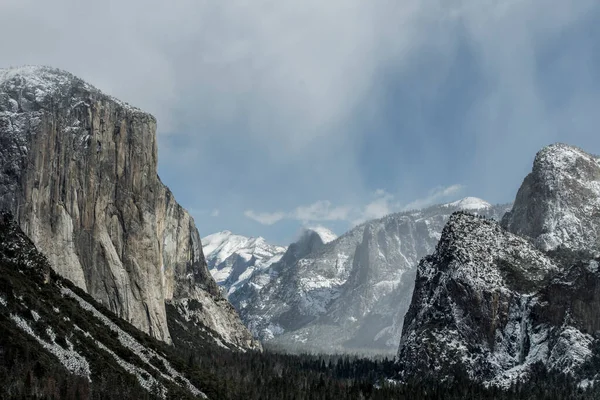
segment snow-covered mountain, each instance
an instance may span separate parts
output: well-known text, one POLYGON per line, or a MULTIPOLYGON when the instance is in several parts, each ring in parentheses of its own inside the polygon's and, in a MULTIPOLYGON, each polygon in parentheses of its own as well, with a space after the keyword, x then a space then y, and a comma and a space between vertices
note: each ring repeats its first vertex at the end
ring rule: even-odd
POLYGON ((268 244, 263 237, 247 237, 233 234, 229 231, 222 231, 202 238, 203 249, 209 269, 213 277, 220 286, 224 287, 227 294, 232 293, 257 270, 263 270, 281 259, 286 250, 286 247, 268 244))
POLYGON ((526 178, 519 191, 512 211, 503 218, 501 224, 463 213, 454 214, 445 227, 435 252, 421 261, 417 270, 416 283, 409 311, 406 315, 398 357, 403 377, 428 376, 443 380, 464 372, 471 379, 505 387, 527 375, 534 364, 541 363, 550 369, 575 375, 584 384, 594 381, 600 328, 596 312, 600 306, 600 272, 598 268, 597 217, 599 167, 598 158, 572 146, 557 144, 542 149, 536 156, 532 173, 526 178))
POLYGON ((256 272, 228 298, 238 310, 243 320, 254 334, 272 345, 288 350, 304 350, 324 352, 395 352, 399 343, 404 315, 410 302, 418 260, 433 251, 446 221, 452 212, 463 208, 474 209, 481 214, 499 219, 510 208, 506 206, 492 206, 480 199, 466 198, 461 201, 430 207, 426 209, 399 213, 359 225, 335 240, 327 242, 328 235, 321 231, 307 231, 297 243, 291 244, 281 260, 262 270, 256 272))

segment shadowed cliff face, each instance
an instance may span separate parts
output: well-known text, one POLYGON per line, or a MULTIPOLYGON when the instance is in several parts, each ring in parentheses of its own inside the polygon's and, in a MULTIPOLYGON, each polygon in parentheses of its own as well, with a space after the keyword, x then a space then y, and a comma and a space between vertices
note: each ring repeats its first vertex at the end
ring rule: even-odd
POLYGON ((156 120, 150 115, 106 95, 79 79, 63 71, 42 67, 26 67, 0 71, 0 206, 13 212, 23 230, 48 257, 54 269, 139 328, 162 340, 170 341, 165 312, 165 301, 181 302, 189 297, 206 304, 193 314, 227 339, 243 347, 252 346, 250 336, 231 307, 216 305, 222 302, 217 286, 207 270, 198 233, 191 217, 176 201, 157 175, 156 120), (212 315, 202 315, 211 309, 212 315))

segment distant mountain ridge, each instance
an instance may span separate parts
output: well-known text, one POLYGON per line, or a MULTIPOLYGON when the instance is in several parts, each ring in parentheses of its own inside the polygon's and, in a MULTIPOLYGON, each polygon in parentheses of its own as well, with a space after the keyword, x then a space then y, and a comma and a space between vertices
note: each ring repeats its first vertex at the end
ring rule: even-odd
MULTIPOLYGON (((366 222, 335 238, 329 233, 308 230, 298 241, 290 245, 279 261, 270 264, 265 268, 255 270, 229 293, 229 299, 238 310, 243 320, 254 334, 271 345, 288 351, 357 352, 391 353, 397 351, 404 315, 410 302, 416 266, 420 258, 432 252, 448 217, 453 211, 464 208, 474 210, 484 215, 500 219, 509 206, 493 206, 483 200, 471 197, 454 202, 412 211, 393 214, 380 219, 366 222)), ((212 274, 219 274, 214 268, 212 274)))

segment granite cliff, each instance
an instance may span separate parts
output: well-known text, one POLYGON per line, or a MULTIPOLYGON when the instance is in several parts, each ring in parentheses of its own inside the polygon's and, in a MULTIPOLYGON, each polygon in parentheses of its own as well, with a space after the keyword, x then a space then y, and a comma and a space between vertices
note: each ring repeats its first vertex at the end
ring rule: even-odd
POLYGON ((108 308, 140 329, 159 339, 171 342, 164 302, 170 303, 189 321, 200 322, 217 332, 225 342, 241 348, 255 348, 259 346, 240 321, 234 309, 221 295, 206 266, 199 235, 192 218, 175 200, 172 194, 157 176, 157 153, 156 121, 153 116, 107 95, 80 79, 64 71, 46 67, 23 67, 0 71, 0 208, 11 211, 21 228, 48 258, 54 270, 87 292, 108 308))

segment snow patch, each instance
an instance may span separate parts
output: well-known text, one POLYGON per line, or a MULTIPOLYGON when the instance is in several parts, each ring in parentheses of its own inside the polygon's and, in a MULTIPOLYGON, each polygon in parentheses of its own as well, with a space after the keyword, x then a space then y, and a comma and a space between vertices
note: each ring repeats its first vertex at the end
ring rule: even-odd
POLYGON ((151 368, 158 372, 166 379, 175 382, 180 379, 185 385, 187 389, 195 395, 199 395, 206 399, 206 395, 192 385, 190 381, 173 368, 167 360, 159 354, 152 350, 142 345, 130 335, 121 329, 107 317, 86 301, 69 289, 62 287, 61 291, 64 296, 70 297, 76 300, 82 308, 90 312, 112 330, 117 333, 119 342, 135 354, 145 363, 151 368), (149 360, 153 357, 158 358, 164 365, 168 374, 165 374, 154 366, 149 360))
POLYGON ((456 208, 462 210, 475 210, 491 208, 492 206, 491 204, 479 198, 473 197, 466 197, 455 202, 447 203, 442 205, 443 207, 452 208, 456 208))
POLYGON ((45 341, 36 334, 26 321, 17 315, 11 314, 10 318, 15 322, 18 327, 37 340, 44 348, 57 357, 63 366, 74 374, 85 377, 91 382, 89 364, 86 359, 74 350, 70 342, 67 342, 70 349, 66 349, 55 343, 55 335, 50 327, 47 328, 47 332, 52 340, 50 343, 45 341))

